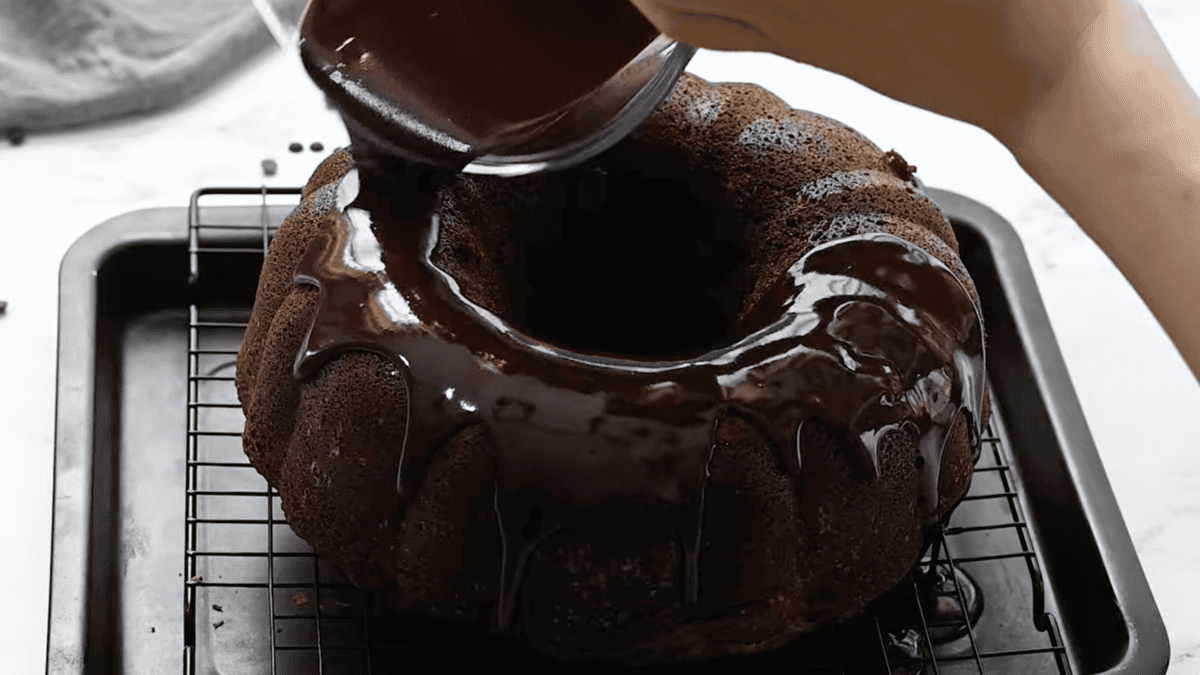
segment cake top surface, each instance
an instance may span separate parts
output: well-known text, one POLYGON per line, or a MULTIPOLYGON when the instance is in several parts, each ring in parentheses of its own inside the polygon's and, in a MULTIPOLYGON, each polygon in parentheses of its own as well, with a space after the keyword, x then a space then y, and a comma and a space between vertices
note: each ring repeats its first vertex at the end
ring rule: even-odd
POLYGON ((389 357, 407 387, 409 416, 395 487, 400 496, 412 490, 421 465, 440 439, 469 422, 483 422, 500 448, 500 472, 508 486, 551 486, 556 498, 577 506, 618 498, 686 505, 699 497, 712 444, 712 428, 722 410, 734 407, 761 423, 795 472, 806 464, 799 430, 806 419, 821 419, 847 431, 860 467, 868 480, 879 474, 878 446, 888 433, 908 433, 915 437, 924 461, 921 509, 926 520, 938 516, 938 475, 947 434, 959 415, 968 415, 968 427, 978 423, 982 402, 983 342, 981 317, 971 294, 948 267, 919 246, 883 231, 858 234, 813 247, 759 295, 760 328, 733 343, 681 361, 619 358, 570 350, 528 336, 464 295, 455 279, 430 261, 440 228, 438 214, 401 221, 379 206, 378 191, 353 168, 311 198, 332 203, 325 227, 296 269, 296 280, 322 289, 317 314, 293 369, 299 379, 313 374, 331 357, 348 349, 366 349, 389 357))

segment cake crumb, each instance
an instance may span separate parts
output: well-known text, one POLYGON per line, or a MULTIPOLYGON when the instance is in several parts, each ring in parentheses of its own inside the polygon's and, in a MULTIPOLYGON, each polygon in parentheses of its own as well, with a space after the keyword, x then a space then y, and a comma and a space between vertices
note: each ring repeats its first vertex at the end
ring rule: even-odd
POLYGON ((917 170, 916 166, 908 164, 898 152, 893 149, 884 153, 883 158, 898 177, 906 181, 912 181, 913 177, 917 170))
POLYGON ((217 604, 213 604, 212 607, 213 610, 219 612, 223 612, 223 608, 222 606, 217 604))
POLYGON ((717 441, 726 444, 732 444, 743 443, 747 441, 751 438, 752 432, 748 424, 738 417, 730 416, 722 420, 721 424, 717 425, 716 432, 717 441))
POLYGON ((298 594, 294 597, 294 601, 297 607, 302 607, 308 604, 309 600, 305 594, 298 594))
POLYGON ((203 581, 203 577, 201 576, 194 576, 190 579, 194 582, 201 582, 203 581))
POLYGON ((222 620, 213 624, 214 630, 219 628, 224 625, 225 622, 222 620))

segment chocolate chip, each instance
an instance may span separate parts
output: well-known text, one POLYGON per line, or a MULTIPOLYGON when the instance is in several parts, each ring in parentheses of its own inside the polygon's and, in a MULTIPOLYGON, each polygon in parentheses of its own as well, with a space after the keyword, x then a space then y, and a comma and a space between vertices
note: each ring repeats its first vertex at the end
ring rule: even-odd
POLYGON ((11 127, 6 129, 4 133, 6 137, 13 146, 19 146, 24 142, 26 135, 25 130, 21 127, 11 127))
POLYGON ((310 146, 310 150, 314 152, 320 152, 324 150, 324 145, 320 142, 313 142, 310 146))
POLYGON ((302 152, 303 148, 302 144, 298 142, 293 142, 288 146, 289 152, 297 153, 302 152))
POLYGON ((277 163, 271 159, 265 159, 261 162, 263 173, 268 176, 272 176, 276 174, 278 167, 277 163))

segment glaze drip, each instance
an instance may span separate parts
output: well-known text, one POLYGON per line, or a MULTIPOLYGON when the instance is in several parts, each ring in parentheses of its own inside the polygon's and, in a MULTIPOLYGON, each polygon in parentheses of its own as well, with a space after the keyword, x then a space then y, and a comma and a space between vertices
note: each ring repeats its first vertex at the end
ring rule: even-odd
POLYGON ((373 351, 395 362, 409 393, 406 439, 396 465, 398 499, 413 493, 429 458, 457 428, 482 423, 497 448, 498 477, 509 491, 535 485, 576 508, 615 499, 678 505, 695 515, 699 540, 702 492, 717 418, 732 408, 762 421, 793 472, 803 472, 802 423, 816 418, 844 431, 867 480, 879 475, 879 445, 887 434, 908 433, 922 453, 920 517, 930 525, 950 506, 938 502, 938 485, 948 432, 960 414, 972 428, 981 420, 984 368, 982 316, 965 286, 945 265, 915 245, 888 233, 861 234, 818 246, 796 261, 756 311, 778 313, 773 319, 749 324, 766 326, 732 344, 685 361, 617 359, 566 350, 526 336, 462 295, 455 280, 430 262, 439 227, 437 212, 421 207, 392 208, 411 195, 380 196, 379 189, 362 186, 354 168, 335 185, 335 204, 296 269, 295 282, 320 288, 318 308, 292 371, 297 379, 309 377, 334 355, 353 349, 373 351))

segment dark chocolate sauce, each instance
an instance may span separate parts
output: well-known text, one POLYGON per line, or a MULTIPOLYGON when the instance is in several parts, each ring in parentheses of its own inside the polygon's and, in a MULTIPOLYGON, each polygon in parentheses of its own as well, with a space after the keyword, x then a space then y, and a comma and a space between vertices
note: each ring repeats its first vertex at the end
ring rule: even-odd
POLYGON ((659 35, 629 2, 592 3, 312 0, 302 27, 302 60, 314 80, 337 103, 351 135, 356 167, 328 190, 334 206, 296 270, 295 281, 320 288, 319 309, 294 365, 295 378, 308 378, 332 357, 347 350, 369 350, 389 359, 407 388, 406 436, 395 465, 397 509, 412 499, 432 455, 453 433, 467 425, 483 425, 496 448, 495 509, 502 554, 495 620, 500 630, 513 631, 514 609, 528 560, 543 541, 571 522, 570 510, 616 500, 669 506, 679 536, 682 604, 698 603, 705 492, 718 420, 727 412, 749 420, 774 441, 794 476, 820 459, 804 441, 807 421, 819 420, 845 432, 865 480, 879 477, 879 447, 888 434, 907 434, 919 446, 921 473, 918 509, 924 525, 934 525, 949 506, 939 501, 938 488, 949 430, 961 414, 978 440, 984 374, 982 319, 968 291, 949 269, 921 248, 889 234, 862 234, 817 247, 794 264, 746 324, 760 329, 732 343, 683 361, 617 358, 569 350, 531 337, 465 297, 455 280, 431 262, 440 224, 432 203, 439 184, 474 159, 540 134, 552 136, 564 108, 608 80, 659 35))
POLYGON ((373 146, 375 150, 419 161, 433 157, 473 158, 503 149, 552 125, 566 106, 593 91, 630 62, 659 35, 657 29, 628 1, 578 3, 511 0, 500 2, 468 2, 448 0, 312 0, 301 25, 301 57, 311 76, 337 103, 356 142, 373 146))
POLYGON ((312 327, 293 368, 296 378, 309 377, 334 355, 353 348, 374 351, 392 360, 407 387, 409 411, 405 444, 398 461, 396 490, 401 499, 413 493, 427 459, 451 433, 471 422, 485 425, 497 448, 498 477, 509 491, 530 487, 551 491, 562 503, 579 507, 619 498, 698 509, 717 418, 726 408, 741 411, 775 439, 792 471, 800 472, 808 462, 801 434, 804 421, 817 418, 845 431, 868 480, 879 475, 879 443, 886 434, 911 433, 923 458, 921 518, 931 524, 942 514, 937 491, 947 434, 958 415, 967 413, 969 428, 979 423, 983 391, 983 341, 981 316, 968 291, 947 267, 914 244, 885 233, 859 235, 817 247, 795 263, 770 297, 778 318, 738 342, 681 362, 618 359, 570 351, 528 337, 462 295, 455 281, 429 259, 438 238, 438 215, 416 207, 405 215, 385 210, 371 190, 360 190, 360 172, 352 169, 338 184, 324 188, 337 192, 327 222, 297 267, 296 281, 317 286, 322 293, 312 327))

